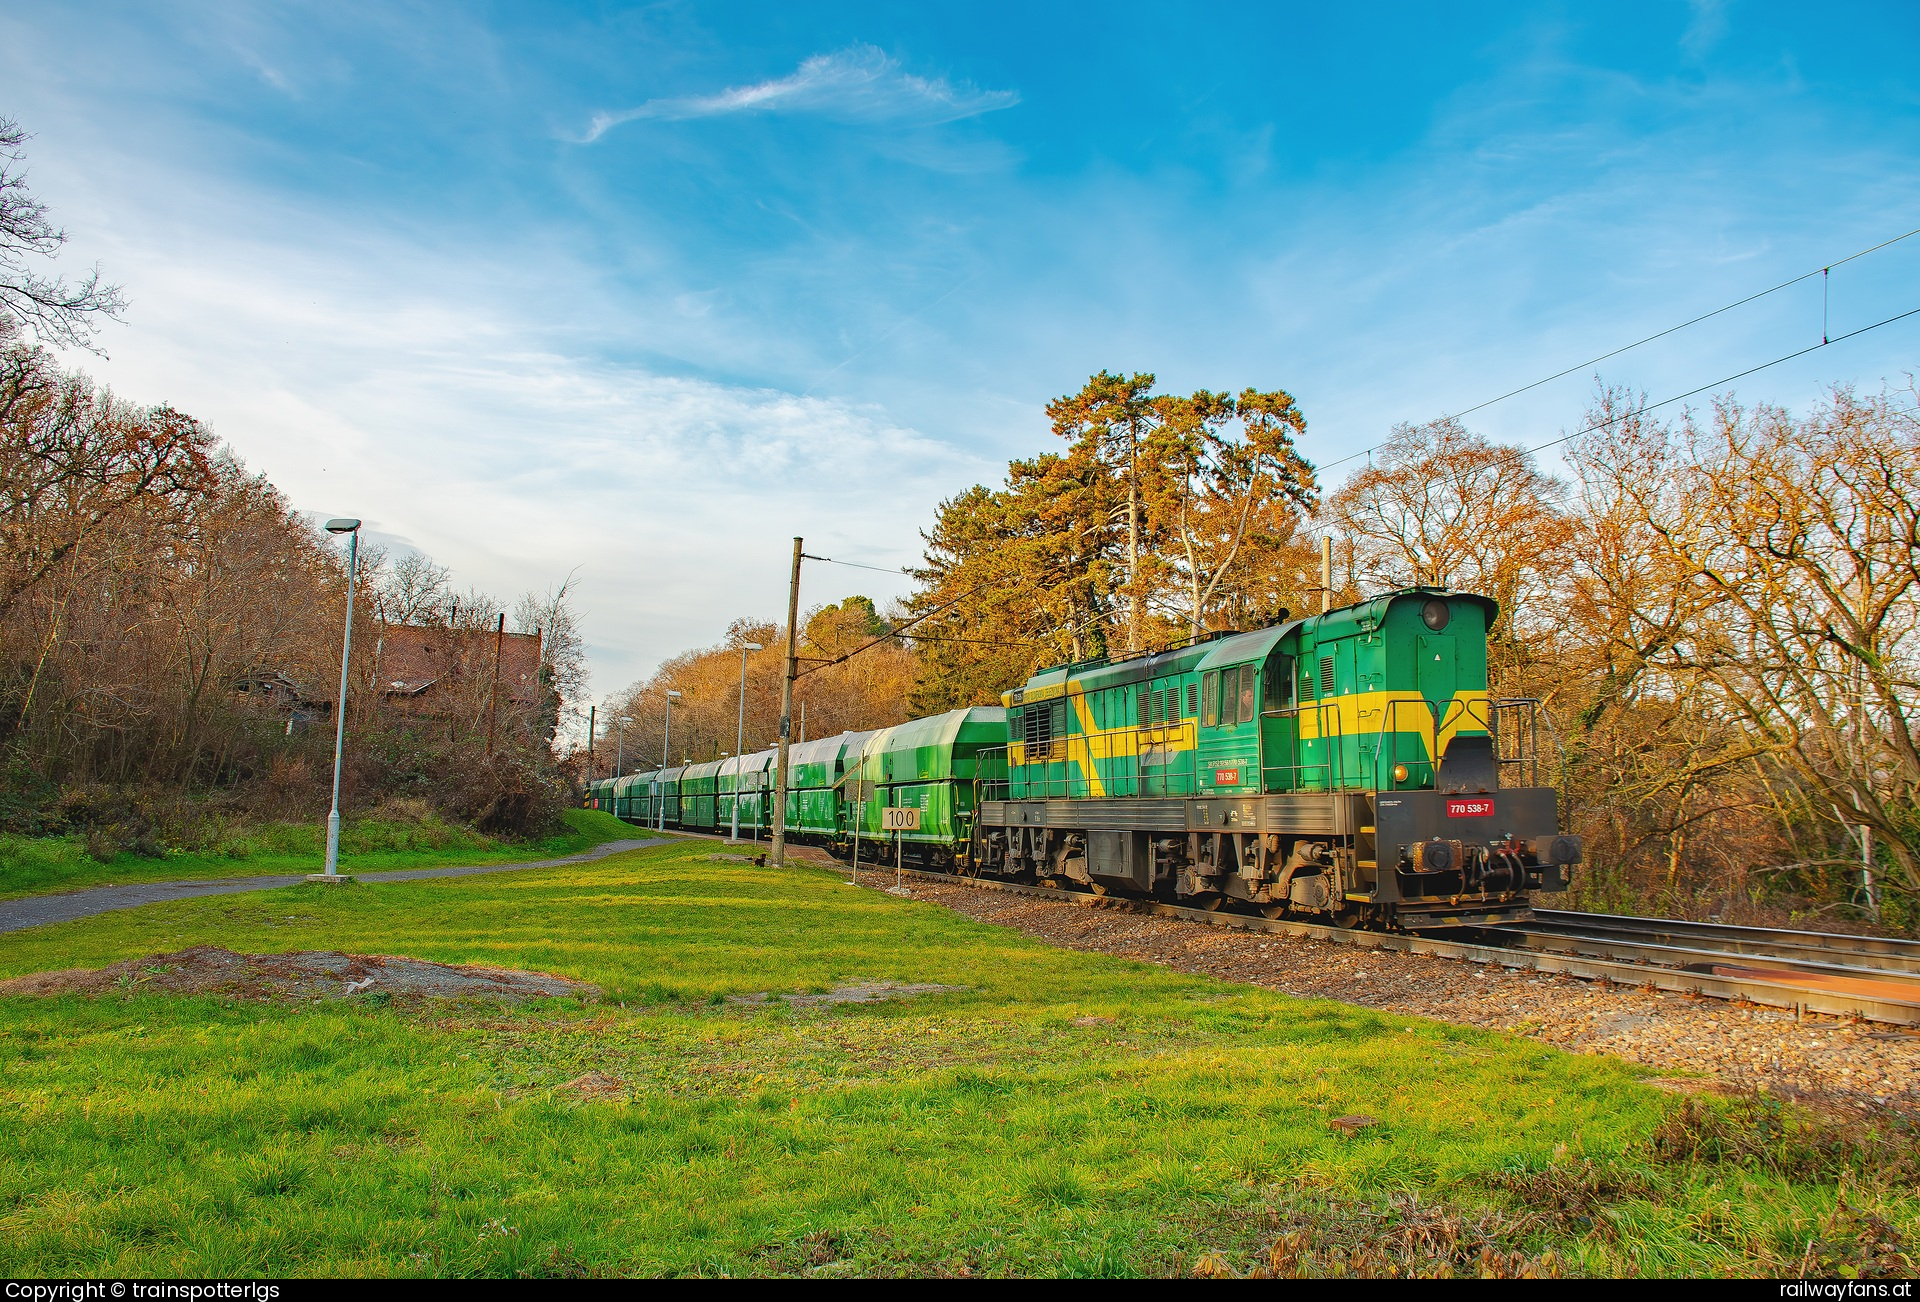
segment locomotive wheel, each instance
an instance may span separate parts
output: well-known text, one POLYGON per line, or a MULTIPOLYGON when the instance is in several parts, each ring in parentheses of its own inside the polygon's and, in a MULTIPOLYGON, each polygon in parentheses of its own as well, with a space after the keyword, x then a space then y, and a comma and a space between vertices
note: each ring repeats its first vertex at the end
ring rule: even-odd
POLYGON ((1259 911, 1264 918, 1275 919, 1282 917, 1287 911, 1287 904, 1267 904, 1260 907, 1259 911))
POLYGON ((1193 901, 1190 906, 1208 912, 1218 912, 1226 905, 1226 897, 1217 893, 1211 893, 1193 901))

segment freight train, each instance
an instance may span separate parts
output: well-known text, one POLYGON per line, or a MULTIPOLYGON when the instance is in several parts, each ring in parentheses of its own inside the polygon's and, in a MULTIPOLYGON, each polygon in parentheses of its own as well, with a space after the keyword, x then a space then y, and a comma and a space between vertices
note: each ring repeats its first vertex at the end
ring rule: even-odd
MULTIPOLYGON (((1579 838, 1559 831, 1555 789, 1541 783, 1538 702, 1489 695, 1486 650, 1497 603, 1479 595, 1421 586, 1255 631, 1209 635, 1177 649, 1051 666, 1002 696, 1002 703, 791 746, 786 834, 866 863, 899 855, 936 870, 1357 926, 1427 929, 1524 920, 1532 892, 1563 889, 1584 851, 1579 838)), ((738 806, 742 835, 765 836, 772 812, 774 751, 593 782, 587 804, 641 825, 701 831, 727 831, 738 806)))

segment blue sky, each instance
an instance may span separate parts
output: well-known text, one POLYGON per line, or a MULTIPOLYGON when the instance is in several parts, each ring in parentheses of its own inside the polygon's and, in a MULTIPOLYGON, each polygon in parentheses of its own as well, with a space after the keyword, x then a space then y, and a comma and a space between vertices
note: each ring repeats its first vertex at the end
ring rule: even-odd
MULTIPOLYGON (((97 371, 125 394, 198 413, 305 509, 363 515, 380 538, 421 548, 492 591, 542 586, 578 566, 599 691, 612 691, 680 648, 714 641, 734 614, 780 612, 789 537, 822 554, 886 566, 910 561, 936 501, 1051 443, 1041 406, 1100 368, 1154 370, 1169 389, 1285 386, 1308 414, 1307 454, 1328 463, 1379 440, 1393 423, 1454 411, 1920 225, 1920 9, 1911 4, 1117 5, 797 5, 106 4, 74 2, 0 10, 0 109, 33 131, 33 183, 73 233, 74 262, 101 260, 134 301, 97 371)), ((1604 374, 1664 398, 1819 339, 1820 288, 1812 282, 1607 364, 1604 374)), ((1741 395, 1803 406, 1833 382, 1902 384, 1920 349, 1920 317, 1742 382, 1741 395)), ((1920 304, 1920 237, 1833 273, 1833 334, 1920 304)), ((1541 443, 1576 424, 1591 381, 1578 374, 1469 418, 1497 437, 1541 443)), ((883 574, 811 568, 805 601, 903 591, 883 574)))

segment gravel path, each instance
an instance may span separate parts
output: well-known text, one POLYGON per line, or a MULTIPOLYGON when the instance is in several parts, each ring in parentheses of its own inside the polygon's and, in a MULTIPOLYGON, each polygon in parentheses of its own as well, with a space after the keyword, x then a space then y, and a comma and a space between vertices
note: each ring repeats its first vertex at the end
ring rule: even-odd
MULTIPOLYGON (((1056 901, 909 879, 907 893, 987 922, 1009 926, 1056 945, 1139 960, 1299 995, 1522 1034, 1567 1051, 1609 1054, 1700 1080, 1655 1081, 1681 1090, 1708 1086, 1763 1091, 1856 1116, 1899 1114, 1920 1121, 1920 1034, 1811 1013, 1797 1022, 1792 1012, 1421 955, 1365 950, 1333 942, 1225 929, 1056 901)), ((876 875, 875 887, 891 885, 891 874, 876 875)))
MULTIPOLYGON (((305 873, 245 878, 164 882, 102 887, 68 893, 0 901, 0 932, 7 932, 166 901, 262 890, 300 884, 306 880, 305 873)), ((612 841, 572 856, 534 862, 428 868, 351 874, 357 880, 365 882, 390 882, 473 875, 562 866, 587 862, 615 853, 661 843, 659 838, 612 841)))

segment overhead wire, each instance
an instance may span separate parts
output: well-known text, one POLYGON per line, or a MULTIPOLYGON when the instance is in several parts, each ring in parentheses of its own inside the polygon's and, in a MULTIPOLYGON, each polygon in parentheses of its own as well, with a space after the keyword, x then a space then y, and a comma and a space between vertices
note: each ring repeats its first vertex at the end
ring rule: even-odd
POLYGON ((908 572, 904 567, 890 568, 873 566, 861 563, 842 561, 806 553, 802 553, 803 558, 821 562, 897 575, 904 575, 908 572))
MULTIPOLYGON (((1455 419, 1484 409, 1635 349, 1818 276, 1823 277, 1823 318, 1822 343, 1767 364, 1774 365, 1866 331, 1862 330, 1834 338, 1827 337, 1825 282, 1832 269, 1881 250, 1920 234, 1920 228, 1916 228, 1765 289, 1535 381, 1451 414, 1448 418, 1455 419)), ((1372 454, 1386 444, 1377 444, 1315 468, 1322 472, 1372 454)), ((1876 328, 1899 318, 1895 317, 1864 329, 1876 328)), ((1744 372, 1735 378, 1751 374, 1765 366, 1744 372)))
POLYGON ((1525 450, 1529 454, 1545 450, 1586 434, 1607 428, 1622 421, 1701 394, 1832 345, 1907 318, 1920 314, 1920 308, 1914 308, 1858 329, 1747 369, 1719 380, 1629 411, 1525 450))

